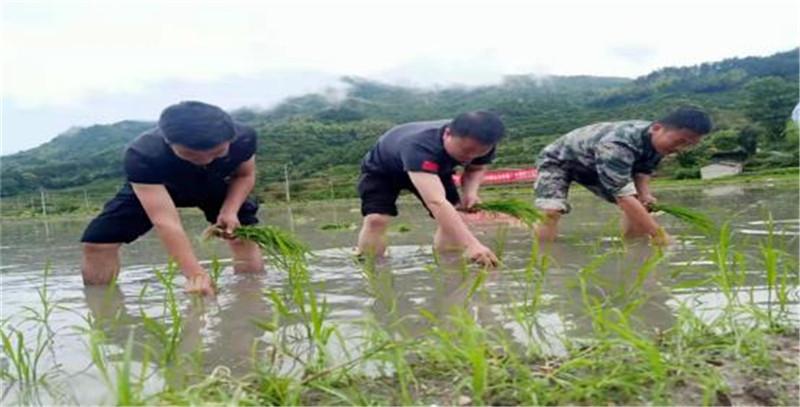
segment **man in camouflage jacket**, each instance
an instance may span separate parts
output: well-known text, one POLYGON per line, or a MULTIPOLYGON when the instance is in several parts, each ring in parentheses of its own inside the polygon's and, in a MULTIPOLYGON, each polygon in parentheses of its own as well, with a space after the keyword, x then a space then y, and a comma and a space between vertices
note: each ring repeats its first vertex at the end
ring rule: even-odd
POLYGON ((707 114, 695 108, 681 108, 654 122, 636 120, 598 123, 576 129, 559 138, 541 151, 537 164, 539 173, 535 186, 536 206, 545 213, 545 220, 536 227, 539 238, 543 240, 553 240, 557 234, 557 227, 560 216, 571 211, 567 196, 570 183, 577 182, 598 196, 619 206, 623 213, 623 228, 626 236, 650 236, 662 244, 668 240, 666 235, 649 213, 648 207, 656 201, 649 189, 649 183, 652 172, 664 156, 686 149, 698 143, 703 135, 711 132, 712 124, 707 114))

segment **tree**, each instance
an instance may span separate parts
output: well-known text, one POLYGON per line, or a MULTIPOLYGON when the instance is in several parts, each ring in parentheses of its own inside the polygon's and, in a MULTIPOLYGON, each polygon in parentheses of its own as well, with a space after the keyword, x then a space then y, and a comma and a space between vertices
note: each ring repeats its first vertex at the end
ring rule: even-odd
POLYGON ((798 147, 800 147, 800 129, 797 122, 793 121, 788 121, 784 130, 784 138, 787 148, 786 150, 794 152, 796 154, 798 154, 798 147))
POLYGON ((759 135, 758 129, 754 126, 748 125, 741 129, 738 134, 738 143, 748 155, 752 155, 756 153, 757 149, 757 142, 759 135))
POLYGON ((767 141, 774 145, 783 141, 783 131, 791 112, 797 101, 798 90, 797 85, 777 77, 766 77, 754 80, 747 85, 748 99, 746 107, 746 114, 755 122, 764 128, 767 141))
POLYGON ((735 150, 740 146, 739 139, 739 135, 735 131, 731 130, 723 130, 716 132, 709 136, 711 138, 711 142, 715 150, 720 151, 728 151, 735 150))

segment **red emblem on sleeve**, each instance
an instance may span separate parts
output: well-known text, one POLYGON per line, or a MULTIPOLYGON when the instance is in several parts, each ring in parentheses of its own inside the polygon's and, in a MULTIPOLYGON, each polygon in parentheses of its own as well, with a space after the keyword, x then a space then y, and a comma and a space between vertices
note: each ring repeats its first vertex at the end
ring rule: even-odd
POLYGON ((438 163, 431 161, 426 161, 428 160, 424 161, 423 162, 421 168, 426 171, 434 172, 438 172, 439 168, 439 167, 438 163))

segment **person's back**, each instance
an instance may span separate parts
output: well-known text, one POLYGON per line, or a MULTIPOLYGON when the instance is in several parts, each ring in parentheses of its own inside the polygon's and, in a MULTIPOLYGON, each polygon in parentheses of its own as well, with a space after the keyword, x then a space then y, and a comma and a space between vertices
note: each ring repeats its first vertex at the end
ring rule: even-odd
POLYGON ((234 271, 239 272, 263 272, 263 258, 257 245, 233 238, 233 230, 242 224, 249 225, 257 223, 258 203, 248 197, 255 183, 255 164, 256 138, 253 129, 236 123, 228 114, 218 107, 201 102, 189 101, 170 106, 162 112, 157 127, 140 135, 125 150, 124 157, 125 183, 116 196, 106 203, 101 213, 89 223, 81 239, 83 246, 82 274, 85 285, 106 285, 115 279, 120 270, 119 249, 123 243, 130 243, 154 227, 171 258, 175 260, 186 278, 186 291, 212 294, 214 290, 209 275, 199 263, 183 228, 177 207, 198 207, 209 221, 224 230, 234 258, 234 271))
POLYGON ((358 254, 382 256, 385 251, 385 232, 391 217, 399 215, 396 202, 401 191, 407 190, 415 194, 439 225, 434 238, 434 246, 440 248, 466 250, 469 257, 484 264, 495 264, 497 260, 493 253, 479 242, 469 231, 456 211, 456 206, 469 208, 480 202, 477 193, 486 165, 493 161, 496 145, 504 135, 504 126, 498 116, 490 112, 476 111, 459 115, 451 121, 447 120, 416 122, 396 126, 382 135, 362 160, 358 191, 361 201, 361 211, 364 218, 358 241, 358 254), (465 166, 462 181, 463 200, 452 178, 454 169, 460 165, 465 166))
POLYGON ((641 120, 620 121, 596 123, 573 130, 558 139, 543 149, 537 162, 538 168, 546 170, 551 166, 557 166, 569 172, 573 180, 602 196, 606 200, 613 202, 615 194, 630 183, 631 168, 634 173, 651 173, 656 168, 662 157, 653 147, 650 139, 649 128, 652 122, 641 120))
POLYGON ((610 137, 616 138, 615 142, 628 144, 637 149, 642 149, 642 134, 652 122, 641 120, 626 120, 628 121, 604 122, 592 124, 575 129, 560 137, 542 150, 540 156, 560 160, 564 162, 574 162, 587 167, 592 166, 595 158, 595 147, 610 137))
POLYGON ((240 165, 255 155, 256 141, 256 132, 250 127, 233 121, 235 136, 230 142, 227 154, 205 165, 196 165, 177 156, 168 143, 159 127, 148 130, 137 137, 126 147, 122 162, 128 183, 163 184, 178 206, 197 206, 198 202, 215 193, 224 195, 227 188, 227 181, 240 165))
POLYGON ((656 201, 649 190, 649 178, 665 155, 681 151, 698 143, 702 136, 710 132, 712 125, 707 114, 695 108, 681 108, 653 122, 636 120, 597 123, 576 129, 559 138, 542 150, 537 161, 538 175, 535 186, 536 206, 545 213, 545 220, 536 228, 540 239, 551 240, 556 237, 559 218, 571 210, 567 199, 570 183, 577 182, 598 196, 622 208, 625 234, 630 236, 645 235, 652 237, 667 236, 647 212, 647 207, 656 201))
POLYGON ((398 175, 405 174, 403 163, 403 154, 415 148, 419 147, 434 153, 441 153, 443 149, 441 139, 441 133, 450 120, 433 120, 407 123, 395 126, 382 135, 364 157, 362 166, 367 171, 391 175, 398 175))

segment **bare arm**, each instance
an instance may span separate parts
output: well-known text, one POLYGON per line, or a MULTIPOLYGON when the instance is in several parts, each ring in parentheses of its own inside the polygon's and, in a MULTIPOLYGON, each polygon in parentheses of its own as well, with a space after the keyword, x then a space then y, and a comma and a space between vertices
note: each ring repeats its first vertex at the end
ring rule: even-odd
POLYGON ((483 165, 470 165, 465 168, 463 174, 462 173, 461 185, 463 196, 461 206, 468 209, 480 202, 478 195, 478 191, 482 180, 487 169, 487 166, 483 165))
POLYGON ((221 212, 237 213, 255 185, 256 175, 255 155, 240 165, 232 176, 225 200, 220 211, 221 212))
POLYGON ((216 223, 225 230, 226 237, 231 238, 234 230, 240 225, 238 217, 238 212, 252 190, 255 184, 256 175, 255 156, 244 162, 237 168, 236 172, 232 175, 232 179, 228 187, 227 194, 219 213, 216 223))
POLYGON ((447 201, 444 188, 438 175, 422 172, 408 172, 411 180, 421 197, 441 227, 443 232, 449 235, 459 244, 466 247, 470 258, 483 264, 493 265, 497 263, 497 258, 491 251, 480 243, 469 230, 454 207, 447 201))
MULTIPOLYGON (((190 242, 184 230, 176 207, 165 187, 159 184, 142 184, 132 183, 133 190, 155 228, 170 257, 177 262, 183 274, 189 282, 197 278, 208 278, 207 274, 198 261, 194 253, 190 242)), ((200 291, 207 293, 205 286, 198 290, 188 290, 191 291, 200 291)))
POLYGON ((660 227, 642 203, 638 200, 636 196, 631 195, 625 196, 617 197, 617 203, 623 212, 627 215, 628 219, 651 237, 658 237, 661 236, 660 227))
POLYGON ((649 185, 651 178, 650 174, 636 173, 633 178, 635 187, 637 192, 637 196, 640 202, 646 207, 652 203, 656 203, 656 200, 651 193, 649 185))

